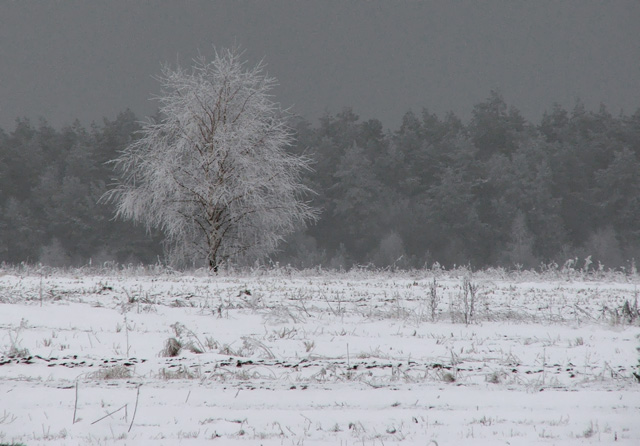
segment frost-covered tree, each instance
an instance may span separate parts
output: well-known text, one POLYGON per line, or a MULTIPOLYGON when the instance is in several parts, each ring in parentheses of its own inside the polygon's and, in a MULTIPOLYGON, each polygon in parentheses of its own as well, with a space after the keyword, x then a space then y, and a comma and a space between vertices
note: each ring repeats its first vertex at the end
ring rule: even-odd
POLYGON ((281 239, 307 220, 315 218, 315 212, 302 198, 309 190, 300 182, 300 172, 308 167, 308 159, 287 152, 292 137, 284 115, 270 93, 275 84, 275 79, 265 74, 263 63, 248 69, 237 50, 221 50, 210 62, 201 57, 196 59, 191 69, 164 67, 159 78, 163 88, 159 101, 159 118, 143 124, 140 138, 130 144, 114 162, 121 175, 119 184, 106 196, 117 203, 117 216, 144 223, 148 228, 160 228, 164 233, 172 254, 183 259, 204 259, 214 271, 223 262, 261 258, 273 251, 281 239))

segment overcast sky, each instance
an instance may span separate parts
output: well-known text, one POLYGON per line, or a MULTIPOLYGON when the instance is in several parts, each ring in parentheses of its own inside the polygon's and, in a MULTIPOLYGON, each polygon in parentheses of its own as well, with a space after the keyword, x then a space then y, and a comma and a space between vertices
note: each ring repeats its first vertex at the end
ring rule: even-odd
POLYGON ((396 127, 406 110, 420 111, 424 107, 441 115, 450 110, 467 120, 473 105, 487 98, 491 89, 498 90, 509 104, 516 106, 527 118, 537 122, 554 101, 571 109, 578 97, 592 110, 602 102, 614 113, 632 113, 640 107, 640 0, 568 1, 306 1, 16 1, 0 0, 0 127, 11 131, 16 116, 43 117, 55 126, 68 124, 78 117, 84 124, 109 118, 129 107, 141 118, 155 110, 156 104, 148 99, 160 89, 153 76, 159 74, 162 62, 189 64, 198 51, 206 56, 212 55, 212 46, 242 45, 251 64, 264 57, 270 74, 280 80, 276 100, 314 122, 325 110, 334 113, 349 105, 364 118, 380 118, 386 127, 396 127))

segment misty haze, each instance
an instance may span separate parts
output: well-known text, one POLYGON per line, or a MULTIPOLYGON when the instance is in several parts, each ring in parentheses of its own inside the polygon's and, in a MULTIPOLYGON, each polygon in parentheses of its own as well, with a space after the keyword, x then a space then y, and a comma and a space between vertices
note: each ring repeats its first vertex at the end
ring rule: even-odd
POLYGON ((640 310, 638 306, 640 225, 640 3, 567 1, 263 1, 81 2, 0 2, 0 446, 84 444, 285 444, 418 444, 422 445, 577 444, 594 441, 632 446, 640 443, 640 310))

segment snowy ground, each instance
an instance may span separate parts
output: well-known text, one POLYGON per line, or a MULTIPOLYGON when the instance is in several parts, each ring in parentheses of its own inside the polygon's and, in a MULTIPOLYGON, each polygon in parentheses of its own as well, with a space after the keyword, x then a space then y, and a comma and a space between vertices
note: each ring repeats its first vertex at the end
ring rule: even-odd
POLYGON ((465 306, 464 272, 371 273, 289 273, 282 271, 212 277, 202 272, 191 275, 126 271, 102 273, 0 270, 0 444, 51 445, 76 444, 193 444, 292 445, 409 445, 640 444, 640 385, 632 375, 638 362, 638 321, 629 323, 623 310, 625 300, 634 305, 640 280, 637 276, 588 276, 566 273, 541 276, 477 273, 470 277, 465 306), (183 346, 177 356, 167 356, 166 345, 171 337, 183 346))

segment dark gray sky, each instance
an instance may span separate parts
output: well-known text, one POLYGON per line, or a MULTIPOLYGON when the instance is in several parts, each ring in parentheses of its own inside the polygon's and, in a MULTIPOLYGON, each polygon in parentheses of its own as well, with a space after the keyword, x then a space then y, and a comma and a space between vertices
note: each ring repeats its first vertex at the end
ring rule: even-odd
POLYGON ((270 73, 280 81, 276 99, 294 111, 314 121, 325 111, 336 112, 349 105, 364 118, 376 117, 393 129, 408 109, 419 111, 424 107, 440 115, 451 110, 466 120, 473 105, 487 98, 491 89, 500 91, 508 103, 517 106, 526 117, 537 122, 554 101, 571 109, 579 97, 592 110, 602 102, 614 113, 632 113, 640 107, 640 0, 488 1, 220 1, 0 1, 0 127, 11 131, 16 116, 43 117, 55 126, 69 124, 77 117, 85 124, 113 117, 128 106, 141 117, 156 110, 150 96, 158 91, 157 75, 163 62, 189 64, 198 51, 209 57, 213 46, 242 45, 251 64, 264 57, 270 73))

